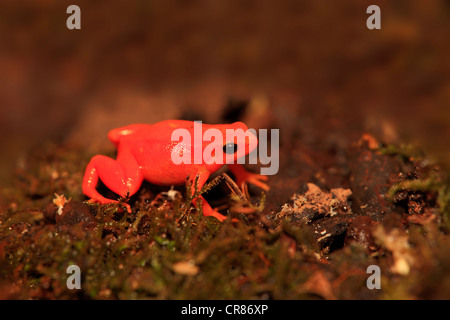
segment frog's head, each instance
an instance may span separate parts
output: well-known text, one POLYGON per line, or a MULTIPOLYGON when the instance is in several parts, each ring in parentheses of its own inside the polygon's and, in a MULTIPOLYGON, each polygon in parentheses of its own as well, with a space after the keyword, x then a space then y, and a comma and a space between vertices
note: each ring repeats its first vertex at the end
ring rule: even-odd
POLYGON ((204 138, 208 141, 214 140, 204 149, 204 156, 207 164, 213 161, 216 163, 225 164, 236 163, 238 158, 242 158, 256 149, 258 142, 256 135, 256 131, 247 127, 243 122, 235 122, 235 123, 223 125, 216 125, 205 132, 204 138), (220 135, 221 139, 217 139, 220 135))
POLYGON ((223 146, 223 153, 225 163, 236 163, 237 159, 244 157, 256 149, 258 144, 258 140, 254 129, 250 129, 242 122, 236 122, 228 126, 230 127, 226 129, 224 137, 223 146))

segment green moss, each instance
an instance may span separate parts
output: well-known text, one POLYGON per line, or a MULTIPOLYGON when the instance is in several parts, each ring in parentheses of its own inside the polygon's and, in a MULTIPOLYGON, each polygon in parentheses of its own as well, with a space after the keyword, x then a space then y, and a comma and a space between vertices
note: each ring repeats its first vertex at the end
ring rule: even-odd
MULTIPOLYGON (((321 252, 311 228, 307 226, 294 226, 288 216, 279 218, 264 211, 266 201, 265 194, 251 198, 239 193, 230 196, 229 218, 222 223, 212 217, 204 217, 191 203, 193 198, 216 187, 222 181, 220 177, 212 181, 191 196, 188 183, 184 197, 170 199, 163 194, 155 194, 144 186, 133 199, 132 214, 120 209, 120 205, 90 205, 95 226, 88 229, 81 223, 61 226, 46 218, 42 209, 50 205, 55 192, 73 197, 72 202, 84 201, 80 188, 83 168, 80 164, 87 163, 88 155, 68 149, 52 147, 35 158, 29 160, 26 169, 18 173, 16 184, 7 191, 6 203, 8 208, 0 213, 0 276, 3 282, 21 283, 20 298, 44 298, 67 299, 77 298, 106 299, 259 299, 263 298, 284 299, 327 298, 379 298, 380 294, 365 289, 367 264, 379 264, 385 270, 389 269, 390 257, 382 248, 374 254, 365 248, 352 245, 328 254, 321 252), (67 267, 72 264, 78 265, 82 273, 82 288, 80 292, 66 289, 67 267), (186 274, 173 266, 189 261, 195 268, 186 274), (34 181, 43 186, 36 197, 37 188, 24 187, 24 181, 34 181), (52 170, 69 172, 61 181, 52 178, 52 170), (313 286, 326 287, 328 281, 331 294, 313 286), (51 168, 49 172, 38 168, 45 165, 51 168), (317 273, 321 282, 315 285, 317 273)), ((431 256, 438 256, 445 260, 445 255, 439 254, 446 244, 439 232, 428 228, 425 232, 412 232, 410 236, 416 253, 426 261, 432 261, 431 256), (434 248, 427 251, 426 242, 436 243, 434 248)), ((389 193, 391 197, 401 190, 438 191, 438 201, 442 209, 448 213, 450 198, 448 185, 441 180, 431 178, 418 181, 409 179, 393 187, 389 193)), ((416 280, 408 280, 388 273, 383 275, 384 291, 382 297, 411 297, 424 280, 418 273, 416 280), (397 288, 390 279, 399 279, 397 288)))
POLYGON ((393 155, 398 156, 404 160, 407 161, 413 161, 418 159, 422 159, 426 156, 425 155, 422 150, 413 144, 398 144, 400 145, 393 144, 389 144, 389 145, 379 148, 379 152, 386 155, 393 155))
POLYGON ((401 163, 405 166, 405 164, 418 163, 428 163, 429 167, 434 166, 425 176, 418 179, 409 179, 398 182, 392 185, 388 191, 387 196, 389 200, 394 201, 395 199, 395 195, 399 192, 412 192, 435 193, 437 194, 436 200, 441 214, 444 226, 450 230, 450 180, 449 173, 438 169, 438 165, 428 156, 425 155, 423 151, 413 144, 405 144, 401 145, 389 145, 379 150, 384 154, 398 156, 402 159, 401 163))

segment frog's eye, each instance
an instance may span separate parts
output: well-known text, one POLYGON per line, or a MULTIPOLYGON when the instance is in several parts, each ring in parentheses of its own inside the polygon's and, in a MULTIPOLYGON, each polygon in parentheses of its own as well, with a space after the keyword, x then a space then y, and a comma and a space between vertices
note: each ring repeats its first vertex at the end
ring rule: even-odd
POLYGON ((237 151, 238 147, 238 145, 233 143, 234 142, 227 142, 223 147, 223 151, 227 154, 233 154, 237 151))

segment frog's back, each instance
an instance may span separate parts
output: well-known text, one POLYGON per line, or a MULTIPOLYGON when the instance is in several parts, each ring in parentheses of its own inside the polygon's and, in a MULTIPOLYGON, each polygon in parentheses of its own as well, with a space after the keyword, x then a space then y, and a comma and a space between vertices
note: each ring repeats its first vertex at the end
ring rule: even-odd
POLYGON ((169 133, 171 134, 175 129, 182 128, 188 129, 193 129, 194 125, 194 121, 182 120, 164 120, 151 125, 153 130, 157 130, 159 132, 165 133, 169 133))
POLYGON ((116 147, 122 139, 128 136, 131 136, 140 135, 147 131, 151 130, 152 125, 148 124, 131 124, 133 125, 129 125, 113 129, 108 132, 108 138, 116 147))

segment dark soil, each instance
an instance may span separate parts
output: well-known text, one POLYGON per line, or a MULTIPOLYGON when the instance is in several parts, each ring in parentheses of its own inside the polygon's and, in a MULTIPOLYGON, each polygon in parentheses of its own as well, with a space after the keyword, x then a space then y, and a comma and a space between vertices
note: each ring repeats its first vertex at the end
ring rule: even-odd
MULTIPOLYGON (((308 155, 309 146, 303 147, 304 157, 290 157, 290 164, 269 180, 271 191, 262 194, 257 188, 250 188, 251 199, 237 198, 223 180, 204 196, 214 205, 222 205, 223 212, 231 217, 221 224, 214 218, 203 217, 184 197, 185 188, 175 188, 180 192, 169 198, 166 188, 144 184, 137 195, 128 200, 134 210, 130 215, 121 205, 99 205, 86 203, 80 187, 83 171, 79 164, 87 163, 90 156, 74 148, 51 145, 29 155, 22 168, 16 172, 14 186, 3 190, 6 207, 0 217, 2 298, 25 299, 124 299, 145 298, 168 299, 286 299, 323 298, 327 299, 424 298, 449 297, 450 287, 444 282, 432 280, 439 276, 445 279, 448 260, 445 252, 450 240, 447 234, 449 190, 442 171, 424 157, 406 156, 392 146, 387 147, 370 135, 365 134, 342 151, 332 152, 323 145, 316 145, 316 150, 308 155), (68 265, 77 264, 82 271, 81 290, 69 290, 66 285, 68 265), (366 287, 367 269, 371 264, 381 267, 382 290, 371 290, 366 287), (54 204, 59 195, 64 195, 70 201, 54 204), (294 168, 301 168, 299 176, 293 174, 294 168), (332 183, 327 183, 329 174, 333 176, 332 183), (308 157, 316 159, 305 165, 308 157)), ((281 158, 288 157, 286 148, 282 148, 281 158)))

